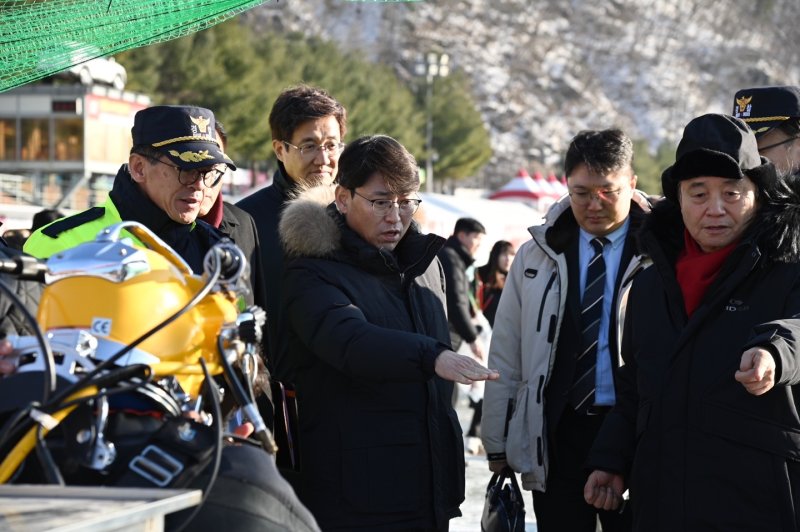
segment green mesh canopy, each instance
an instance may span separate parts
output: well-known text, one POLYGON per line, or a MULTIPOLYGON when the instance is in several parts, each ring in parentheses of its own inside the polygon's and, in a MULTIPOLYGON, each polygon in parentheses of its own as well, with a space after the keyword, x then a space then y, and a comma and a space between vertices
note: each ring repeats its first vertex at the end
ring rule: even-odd
POLYGON ((92 59, 115 54, 125 50, 181 37, 204 29, 226 20, 241 12, 263 4, 265 0, 250 1, 232 0, 165 0, 155 1, 133 0, 0 0, 0 92, 45 77, 92 59))

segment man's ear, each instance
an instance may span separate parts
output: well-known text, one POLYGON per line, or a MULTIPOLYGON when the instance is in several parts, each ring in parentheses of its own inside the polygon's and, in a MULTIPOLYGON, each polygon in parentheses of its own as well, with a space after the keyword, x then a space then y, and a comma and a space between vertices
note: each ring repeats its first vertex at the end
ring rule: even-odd
POLYGON ((634 189, 635 189, 638 181, 638 177, 635 173, 632 175, 631 182, 631 188, 634 189))
POLYGON ((336 185, 335 194, 335 201, 337 209, 341 214, 346 214, 349 207, 349 202, 353 199, 350 190, 340 185, 336 185))
POLYGON ((279 161, 284 162, 284 158, 286 153, 286 145, 283 141, 279 140, 272 140, 272 144, 273 150, 276 155, 276 157, 279 161))
POLYGON ((130 174, 135 182, 140 183, 145 182, 145 174, 144 170, 146 165, 151 164, 143 155, 132 153, 129 157, 129 161, 128 165, 130 174))

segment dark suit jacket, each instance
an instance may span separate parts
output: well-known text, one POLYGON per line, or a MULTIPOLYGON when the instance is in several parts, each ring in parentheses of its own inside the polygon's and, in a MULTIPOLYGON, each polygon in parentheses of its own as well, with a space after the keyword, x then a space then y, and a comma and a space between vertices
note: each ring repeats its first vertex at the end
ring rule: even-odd
MULTIPOLYGON (((570 209, 561 216, 570 217, 559 227, 561 234, 553 235, 551 245, 565 253, 568 273, 566 309, 558 341, 557 352, 552 374, 546 392, 546 415, 550 429, 550 441, 552 442, 562 413, 568 402, 570 389, 574 380, 575 360, 580 341, 580 277, 578 253, 579 228, 570 209)), ((612 309, 616 308, 616 298, 626 269, 634 255, 637 248, 635 235, 644 215, 640 209, 632 208, 630 217, 631 221, 626 238, 615 284, 614 299, 612 309)), ((609 343, 612 353, 617 351, 617 318, 613 310, 609 322, 609 343)), ((612 356, 612 367, 616 369, 618 365, 617 357, 612 356)), ((548 232, 548 241, 552 237, 548 232)))

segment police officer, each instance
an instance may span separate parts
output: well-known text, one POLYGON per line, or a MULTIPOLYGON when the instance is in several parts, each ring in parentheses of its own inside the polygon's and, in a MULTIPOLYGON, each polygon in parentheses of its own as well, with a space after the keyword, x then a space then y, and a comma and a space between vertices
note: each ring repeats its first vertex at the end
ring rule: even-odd
MULTIPOLYGON (((54 222, 36 231, 26 242, 25 251, 40 258, 46 258, 60 251, 94 239, 102 229, 121 221, 137 221, 148 227, 178 253, 196 273, 202 273, 205 254, 223 235, 210 225, 197 219, 206 188, 215 186, 225 173, 225 166, 235 170, 235 165, 222 149, 215 131, 215 118, 210 110, 192 106, 156 106, 137 112, 132 130, 133 144, 127 165, 121 165, 108 198, 103 205, 54 222)), ((293 490, 278 472, 273 459, 259 449, 246 445, 225 445, 222 450, 218 472, 208 466, 188 487, 207 487, 212 475, 216 479, 205 502, 195 515, 192 509, 168 517, 167 530, 174 526, 202 532, 216 530, 234 522, 237 531, 292 531, 315 532, 319 530, 314 518, 297 498, 293 490)), ((0 341, 0 375, 14 373, 15 367, 4 358, 11 353, 9 343, 0 341)), ((253 428, 244 426, 236 433, 246 436, 253 428)))
POLYGON ((739 90, 734 96, 733 115, 747 123, 756 135, 759 153, 773 162, 781 176, 797 176, 800 172, 800 146, 797 141, 800 137, 800 86, 769 86, 739 90))
POLYGON ((54 222, 34 232, 23 247, 26 252, 40 258, 46 258, 60 251, 94 239, 102 229, 121 221, 137 221, 148 227, 178 253, 196 273, 201 273, 204 256, 210 247, 221 238, 221 234, 204 222, 197 220, 205 188, 214 186, 224 175, 226 166, 235 170, 235 165, 223 151, 217 139, 214 114, 208 109, 191 106, 155 106, 136 112, 132 132, 133 145, 127 164, 123 164, 116 175, 112 189, 105 204, 54 222))

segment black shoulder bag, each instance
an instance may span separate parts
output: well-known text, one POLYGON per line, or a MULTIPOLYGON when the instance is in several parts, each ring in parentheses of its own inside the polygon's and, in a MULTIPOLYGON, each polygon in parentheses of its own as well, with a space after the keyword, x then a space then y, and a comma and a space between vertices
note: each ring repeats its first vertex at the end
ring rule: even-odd
POLYGON ((501 473, 495 473, 489 482, 486 493, 485 503, 481 520, 481 532, 525 532, 525 510, 522 495, 514 473, 509 467, 505 467, 501 473))

